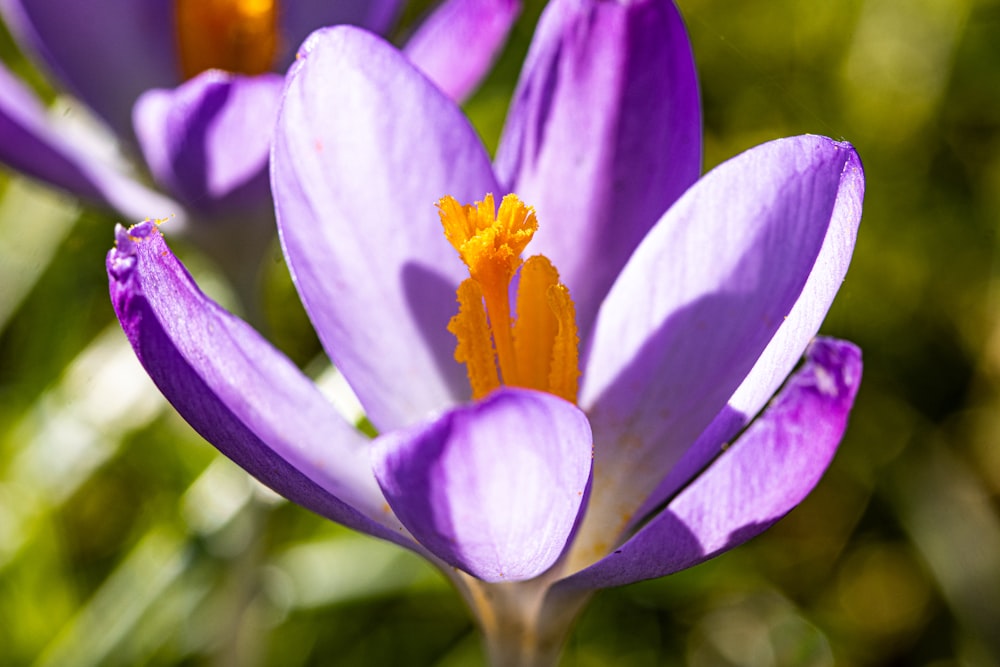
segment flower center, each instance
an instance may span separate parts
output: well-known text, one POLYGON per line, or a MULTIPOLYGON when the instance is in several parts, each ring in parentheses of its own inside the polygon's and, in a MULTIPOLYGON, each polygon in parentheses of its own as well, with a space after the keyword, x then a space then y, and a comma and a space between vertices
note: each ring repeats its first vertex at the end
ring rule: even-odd
POLYGON ((278 45, 277 28, 278 0, 175 0, 178 48, 182 74, 186 80, 208 69, 216 68, 238 73, 254 75, 269 71, 273 66, 278 45))
POLYGON ((559 282, 558 272, 546 257, 537 255, 522 261, 521 254, 539 226, 534 211, 513 194, 505 195, 497 212, 492 194, 487 194, 482 201, 463 206, 450 196, 443 197, 437 204, 445 235, 469 269, 470 277, 461 283, 457 292, 459 310, 447 327, 458 338, 454 359, 466 365, 474 399, 481 398, 502 384, 546 391, 575 403, 579 380, 578 337, 575 321, 575 308, 567 288, 559 282))

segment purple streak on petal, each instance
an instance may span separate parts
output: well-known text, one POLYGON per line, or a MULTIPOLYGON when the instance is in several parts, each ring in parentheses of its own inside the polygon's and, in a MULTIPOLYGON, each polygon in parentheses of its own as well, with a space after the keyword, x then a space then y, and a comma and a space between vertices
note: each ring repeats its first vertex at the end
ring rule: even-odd
POLYGON ((591 471, 593 441, 586 417, 576 406, 546 393, 506 388, 479 402, 455 409, 430 422, 384 435, 374 442, 372 466, 392 509, 417 540, 442 560, 488 582, 517 581, 532 578, 547 570, 563 551, 579 513, 591 471))
POLYGON ((522 8, 518 0, 445 0, 433 11, 408 40, 404 48, 406 56, 443 91, 457 102, 465 99, 478 85, 488 72, 507 39, 510 30, 522 8))
POLYGON ((153 175, 193 211, 209 216, 269 207, 271 202, 267 168, 271 138, 284 78, 275 74, 249 77, 210 69, 176 88, 151 90, 139 98, 134 111, 135 129, 144 155, 153 175))
POLYGON ((497 155, 496 166, 499 179, 537 210, 540 227, 530 250, 550 257, 574 297, 581 336, 585 340, 603 297, 638 244, 664 211, 697 179, 701 169, 701 123, 696 71, 684 25, 673 3, 655 0, 615 3, 592 0, 552 0, 541 19, 519 83, 497 155))
POLYGON ((692 447, 688 449, 636 515, 637 520, 669 498, 718 454, 723 443, 729 442, 765 405, 795 366, 803 351, 816 334, 846 276, 860 223, 865 184, 863 170, 858 154, 851 152, 845 165, 831 223, 816 262, 797 301, 752 369, 723 409, 692 447))
POLYGON ((155 225, 148 221, 126 231, 119 226, 116 232, 116 248, 108 252, 107 263, 112 301, 123 328, 143 366, 176 410, 204 437, 253 476, 287 498, 319 514, 349 527, 408 546, 413 546, 386 506, 370 469, 368 441, 341 418, 315 387, 295 366, 248 325, 219 307, 201 292, 167 246, 155 225))
POLYGON ((604 588, 662 576, 693 566, 738 545, 761 533, 801 502, 816 485, 832 459, 841 440, 860 383, 862 367, 860 350, 849 342, 819 338, 808 348, 806 365, 794 375, 769 407, 721 457, 626 543, 596 563, 556 585, 563 590, 604 588))
POLYGON ((131 112, 134 102, 144 90, 154 87, 172 87, 181 82, 174 38, 172 2, 157 0, 0 0, 4 18, 24 46, 40 56, 67 89, 89 105, 122 137, 128 139, 132 137, 131 112))
POLYGON ((293 61, 296 51, 310 33, 322 27, 345 24, 361 27, 379 34, 385 34, 393 24, 399 12, 401 0, 293 0, 280 3, 280 19, 282 38, 277 66, 282 71, 293 61))
POLYGON ((456 310, 455 288, 467 273, 453 248, 445 240, 435 204, 446 193, 470 203, 489 192, 499 193, 485 149, 460 110, 412 66, 403 55, 376 36, 354 28, 338 27, 318 31, 306 43, 296 65, 291 68, 276 130, 272 161, 272 182, 281 239, 297 289, 328 354, 349 381, 376 427, 383 431, 411 423, 469 396, 466 372, 453 358, 455 340, 445 327, 456 310))
POLYGON ((665 215, 639 247, 606 299, 595 326, 592 348, 584 370, 579 404, 589 413, 596 434, 595 496, 582 533, 584 540, 607 539, 605 532, 631 518, 685 451, 692 445, 743 382, 802 294, 831 226, 847 222, 835 214, 835 203, 846 185, 842 177, 846 166, 857 160, 852 147, 823 137, 805 136, 774 141, 757 147, 721 165, 698 182, 665 215))
POLYGON ((0 161, 29 176, 36 178, 93 202, 111 207, 124 214, 136 217, 156 216, 165 217, 181 211, 179 205, 146 188, 97 158, 69 128, 55 126, 47 111, 31 92, 4 67, 0 65, 0 161))

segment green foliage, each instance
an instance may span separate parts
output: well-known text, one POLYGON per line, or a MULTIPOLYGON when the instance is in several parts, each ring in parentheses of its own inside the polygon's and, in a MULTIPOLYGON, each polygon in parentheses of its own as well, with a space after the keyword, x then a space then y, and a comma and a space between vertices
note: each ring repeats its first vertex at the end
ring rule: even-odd
MULTIPOLYGON (((854 263, 823 331, 856 341, 865 353, 865 378, 847 437, 827 478, 807 501, 761 538, 712 562, 668 578, 599 594, 582 616, 567 648, 564 665, 733 665, 762 666, 987 665, 1000 663, 1000 511, 1000 303, 997 229, 1000 219, 1000 7, 992 0, 847 0, 840 2, 681 0, 702 78, 707 168, 763 140, 810 131, 852 141, 865 162, 869 190, 854 263)), ((404 551, 331 525, 259 488, 194 434, 169 408, 138 366, 113 318, 102 264, 116 219, 6 173, 0 178, 0 665, 481 665, 476 633, 458 597, 432 568, 404 551)), ((276 251, 263 287, 267 335, 311 373, 324 373, 319 347, 276 251)), ((488 145, 495 148, 511 90, 542 4, 531 1, 497 69, 467 107, 488 145)), ((47 86, 0 32, 0 54, 48 98, 47 86)), ((211 292, 211 267, 190 249, 179 250, 211 292)), ((405 15, 412 21, 427 3, 416 3, 405 15)))

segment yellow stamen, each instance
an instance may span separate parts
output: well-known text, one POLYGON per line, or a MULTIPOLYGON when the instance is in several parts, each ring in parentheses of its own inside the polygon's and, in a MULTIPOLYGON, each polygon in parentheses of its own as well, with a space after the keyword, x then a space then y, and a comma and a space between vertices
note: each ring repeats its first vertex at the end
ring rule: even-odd
POLYGON ((455 352, 455 359, 466 366, 474 397, 484 396, 501 385, 492 348, 478 343, 491 340, 481 289, 471 277, 461 283, 457 292, 459 311, 450 321, 448 329, 458 340, 455 352))
POLYGON ((578 383, 580 374, 578 353, 579 345, 578 331, 575 322, 575 306, 565 285, 559 284, 549 288, 547 294, 550 307, 558 324, 552 351, 548 391, 569 401, 575 402, 578 390, 578 383))
POLYGON ((181 71, 186 80, 208 69, 215 68, 243 74, 259 74, 272 69, 279 44, 277 26, 278 0, 174 0, 177 29, 177 40, 181 71))
POLYGON ((520 378, 523 386, 543 390, 548 386, 548 363, 551 358, 558 324, 548 302, 548 289, 558 284, 558 273, 549 260, 542 256, 534 256, 526 260, 520 271, 517 299, 517 318, 513 329, 515 352, 518 359, 525 362, 520 378))
POLYGON ((538 223, 533 209, 511 194, 505 196, 496 212, 493 195, 489 194, 477 204, 462 206, 452 197, 443 197, 438 204, 445 235, 469 269, 470 279, 463 282, 458 291, 459 313, 450 321, 449 330, 457 337, 456 360, 466 365, 474 398, 481 398, 501 384, 531 388, 552 393, 575 402, 578 383, 578 342, 574 307, 567 288, 559 282, 558 272, 547 258, 538 255, 522 262, 521 255, 537 229, 538 223), (511 282, 520 269, 515 318, 511 312, 511 282))

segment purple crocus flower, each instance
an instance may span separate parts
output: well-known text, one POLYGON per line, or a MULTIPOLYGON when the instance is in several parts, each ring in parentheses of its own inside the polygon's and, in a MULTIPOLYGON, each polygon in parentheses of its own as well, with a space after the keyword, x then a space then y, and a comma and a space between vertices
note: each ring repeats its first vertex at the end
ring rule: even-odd
MULTIPOLYGON (((50 117, 48 111, 18 79, 0 66, 0 162, 134 219, 174 216, 195 240, 223 262, 231 255, 236 265, 246 263, 237 246, 250 246, 252 260, 273 235, 273 211, 266 172, 270 137, 285 71, 301 41, 315 28, 335 24, 353 24, 381 33, 393 24, 400 0, 263 0, 103 0, 95 3, 70 0, 0 0, 1 15, 26 50, 37 56, 66 90, 88 106, 118 140, 124 158, 111 162, 96 153, 89 138, 50 117), (256 225, 256 234, 247 233, 234 245, 228 220, 246 228, 256 225), (155 191, 146 185, 151 176, 155 191)), ((467 95, 489 68, 517 14, 518 0, 445 0, 412 36, 408 47, 412 60, 457 100, 467 95), (447 59, 460 47, 464 57, 447 59)))
POLYGON ((552 664, 573 617, 594 590, 674 573, 717 555, 762 532, 799 503, 820 480, 842 437, 861 377, 860 351, 849 342, 814 337, 847 271, 861 213, 864 182, 860 160, 851 145, 816 136, 789 137, 753 148, 700 177, 700 112, 693 59, 680 15, 667 0, 608 3, 591 0, 554 0, 543 13, 493 163, 459 108, 392 47, 372 34, 347 26, 317 31, 303 46, 288 76, 272 149, 271 176, 283 249, 301 298, 329 356, 350 383, 380 435, 372 442, 341 417, 302 373, 251 328, 206 298, 174 257, 153 221, 120 230, 107 262, 113 306, 138 356, 167 398, 203 436, 250 473, 288 498, 332 520, 410 548, 440 566, 464 595, 483 629, 494 664, 552 664), (520 261, 528 245, 542 255, 520 261), (491 193, 508 193, 498 208, 491 193))

